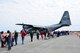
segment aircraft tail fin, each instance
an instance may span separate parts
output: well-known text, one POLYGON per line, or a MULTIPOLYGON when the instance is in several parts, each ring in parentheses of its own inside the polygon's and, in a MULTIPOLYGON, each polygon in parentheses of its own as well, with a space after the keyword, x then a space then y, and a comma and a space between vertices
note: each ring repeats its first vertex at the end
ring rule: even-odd
POLYGON ((61 24, 63 26, 67 26, 71 25, 71 20, 70 19, 69 12, 67 11, 65 11, 60 22, 58 23, 61 24))

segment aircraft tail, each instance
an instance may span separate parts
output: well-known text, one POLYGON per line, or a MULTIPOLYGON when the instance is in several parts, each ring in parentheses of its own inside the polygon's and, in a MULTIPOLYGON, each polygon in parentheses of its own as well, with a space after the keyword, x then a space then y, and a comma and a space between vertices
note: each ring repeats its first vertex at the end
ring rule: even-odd
POLYGON ((65 11, 60 22, 58 23, 61 24, 63 26, 67 26, 71 25, 71 20, 70 19, 69 12, 67 11, 65 11))

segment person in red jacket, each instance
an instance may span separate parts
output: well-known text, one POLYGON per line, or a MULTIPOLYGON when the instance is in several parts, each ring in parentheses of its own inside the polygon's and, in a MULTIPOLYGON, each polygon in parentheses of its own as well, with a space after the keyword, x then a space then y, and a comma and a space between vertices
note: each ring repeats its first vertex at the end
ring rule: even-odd
POLYGON ((26 33, 23 29, 20 33, 22 38, 22 44, 24 44, 24 39, 26 35, 26 33))
POLYGON ((5 36, 3 30, 1 33, 2 38, 1 40, 2 44, 1 42, 1 47, 3 48, 6 42, 5 36))
POLYGON ((43 41, 44 36, 43 32, 41 32, 41 37, 43 41))

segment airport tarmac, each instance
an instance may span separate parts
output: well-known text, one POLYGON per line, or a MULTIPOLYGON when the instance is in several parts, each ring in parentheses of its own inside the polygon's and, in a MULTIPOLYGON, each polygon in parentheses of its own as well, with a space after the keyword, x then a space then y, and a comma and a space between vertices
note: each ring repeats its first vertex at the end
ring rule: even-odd
POLYGON ((21 43, 21 37, 19 37, 18 44, 17 46, 13 46, 11 50, 9 51, 7 51, 7 48, 0 48, 0 53, 80 53, 80 39, 75 35, 70 35, 66 36, 61 36, 57 38, 55 38, 57 37, 46 40, 40 40, 42 39, 38 40, 37 40, 35 36, 33 42, 30 42, 30 37, 28 36, 26 36, 25 43, 23 46, 21 43))

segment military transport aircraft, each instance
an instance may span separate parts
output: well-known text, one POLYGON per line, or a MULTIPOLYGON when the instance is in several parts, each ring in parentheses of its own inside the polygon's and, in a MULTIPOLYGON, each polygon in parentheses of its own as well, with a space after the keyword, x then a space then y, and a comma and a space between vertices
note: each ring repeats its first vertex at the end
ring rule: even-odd
POLYGON ((15 24, 18 25, 22 25, 23 26, 23 30, 27 31, 25 32, 37 31, 35 30, 42 31, 53 31, 64 26, 70 26, 71 24, 69 13, 68 11, 65 11, 60 22, 58 24, 47 26, 43 26, 45 27, 38 26, 27 24, 15 24))

